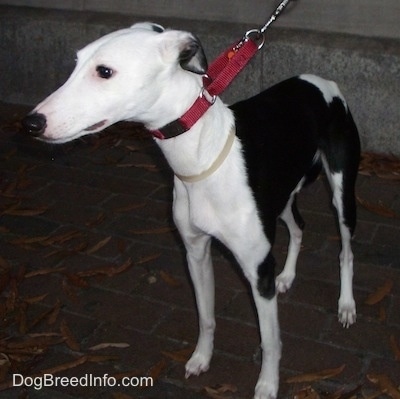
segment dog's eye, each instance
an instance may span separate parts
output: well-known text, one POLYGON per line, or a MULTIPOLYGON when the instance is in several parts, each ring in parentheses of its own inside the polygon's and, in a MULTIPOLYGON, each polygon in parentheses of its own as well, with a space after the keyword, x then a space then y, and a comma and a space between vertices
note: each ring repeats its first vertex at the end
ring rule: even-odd
POLYGON ((113 69, 103 65, 100 65, 96 67, 96 70, 99 77, 103 79, 109 79, 112 77, 113 73, 113 69))

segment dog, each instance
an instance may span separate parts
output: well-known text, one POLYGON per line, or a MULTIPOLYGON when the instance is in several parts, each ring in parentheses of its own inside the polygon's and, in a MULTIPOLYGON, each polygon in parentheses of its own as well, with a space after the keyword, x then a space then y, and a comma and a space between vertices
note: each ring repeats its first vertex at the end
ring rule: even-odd
MULTIPOLYGON (((296 196, 302 187, 314 181, 323 168, 332 189, 333 204, 336 209, 341 237, 340 268, 341 285, 338 306, 338 319, 346 328, 356 321, 356 308, 352 290, 353 260, 351 241, 356 223, 355 185, 360 155, 360 141, 356 125, 345 100, 335 83, 313 75, 301 75, 281 82, 253 97, 228 107, 218 97, 210 108, 187 132, 165 140, 154 138, 174 172, 173 217, 186 248, 188 267, 193 282, 199 317, 199 336, 195 351, 185 366, 186 378, 208 371, 212 355, 215 325, 214 308, 214 284, 210 246, 212 236, 223 243, 234 255, 250 285, 259 318, 262 354, 262 365, 254 395, 255 399, 277 398, 281 349, 276 294, 288 291, 294 279, 304 224, 296 205, 296 196), (275 278, 275 261, 271 251, 278 218, 286 223, 290 237, 288 255, 282 272, 275 278)), ((140 122, 150 131, 156 131, 182 116, 203 90, 202 75, 207 73, 207 61, 200 41, 188 31, 168 30, 154 23, 140 23, 101 37, 78 52, 76 66, 66 83, 38 105, 21 121, 26 131, 35 138, 52 143, 64 143, 85 135, 98 132, 120 120, 140 122)))

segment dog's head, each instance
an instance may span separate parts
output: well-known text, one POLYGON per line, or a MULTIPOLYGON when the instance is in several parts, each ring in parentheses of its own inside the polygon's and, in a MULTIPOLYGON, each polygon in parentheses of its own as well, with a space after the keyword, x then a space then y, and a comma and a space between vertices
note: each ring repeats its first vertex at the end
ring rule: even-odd
POLYGON ((189 107, 200 92, 202 81, 201 76, 207 72, 207 61, 202 47, 198 39, 190 33, 182 31, 166 30, 159 25, 148 23, 138 23, 129 28, 111 33, 97 40, 78 51, 76 67, 65 84, 39 104, 22 122, 27 132, 36 137, 49 142, 60 143, 69 141, 84 135, 98 132, 118 121, 130 120, 142 123, 150 129, 155 129, 179 117, 189 107))

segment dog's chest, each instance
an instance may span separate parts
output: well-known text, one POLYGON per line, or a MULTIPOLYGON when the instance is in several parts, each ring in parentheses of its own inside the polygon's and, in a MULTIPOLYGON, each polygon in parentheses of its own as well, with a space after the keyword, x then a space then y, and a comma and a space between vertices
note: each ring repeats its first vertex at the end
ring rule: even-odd
POLYGON ((203 181, 191 184, 186 184, 177 180, 176 184, 185 190, 176 188, 176 193, 187 198, 177 198, 178 200, 187 202, 189 220, 191 225, 197 229, 213 236, 226 244, 234 240, 239 240, 245 245, 258 245, 258 242, 265 244, 266 239, 252 191, 248 184, 246 169, 241 149, 238 142, 232 152, 221 167, 211 176, 203 181))

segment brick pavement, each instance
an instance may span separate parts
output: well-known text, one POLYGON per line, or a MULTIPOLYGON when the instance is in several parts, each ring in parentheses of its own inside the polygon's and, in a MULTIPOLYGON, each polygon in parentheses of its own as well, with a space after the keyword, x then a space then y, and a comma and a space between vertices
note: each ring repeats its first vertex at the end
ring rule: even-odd
MULTIPOLYGON (((251 398, 259 369, 258 334, 254 309, 245 284, 229 254, 217 244, 213 247, 217 290, 216 297, 217 326, 215 352, 210 371, 197 378, 184 379, 184 362, 195 343, 197 326, 194 299, 186 271, 183 247, 171 221, 171 172, 151 139, 139 129, 120 124, 103 134, 60 146, 52 146, 31 140, 17 133, 17 119, 27 111, 25 107, 0 104, 0 186, 1 336, 1 352, 7 353, 12 365, 5 378, 2 373, 6 366, 0 361, 1 388, 9 381, 12 370, 28 376, 60 366, 59 376, 80 377, 88 373, 98 376, 151 375, 155 380, 154 386, 148 389, 113 387, 63 387, 36 389, 11 388, 0 392, 1 398, 155 398, 208 398, 205 388, 229 384, 228 388, 237 387, 237 392, 217 393, 219 398, 251 398), (120 347, 107 346, 97 351, 88 349, 102 343, 125 344, 120 347), (28 345, 27 339, 37 340, 41 337, 45 343, 28 345), (65 341, 54 344, 55 337, 65 341)), ((323 392, 349 391, 362 384, 359 394, 375 393, 376 386, 368 381, 367 374, 381 373, 388 376, 396 387, 400 385, 400 361, 394 357, 400 341, 400 222, 393 216, 400 213, 400 182, 369 176, 360 176, 357 187, 359 197, 379 206, 374 213, 359 206, 359 224, 354 242, 355 262, 355 295, 358 306, 358 321, 349 329, 343 329, 336 320, 339 245, 335 221, 331 213, 329 196, 322 178, 302 193, 299 202, 306 224, 304 243, 298 266, 298 276, 290 292, 280 297, 280 315, 283 345, 280 398, 291 398, 310 384, 323 398, 323 392), (345 364, 343 372, 324 380, 288 384, 285 380, 296 375, 337 368, 345 364), (386 283, 387 295, 375 305, 365 305, 366 298, 386 283)), ((280 225, 275 252, 279 265, 284 261, 287 239, 285 229, 280 225)))

